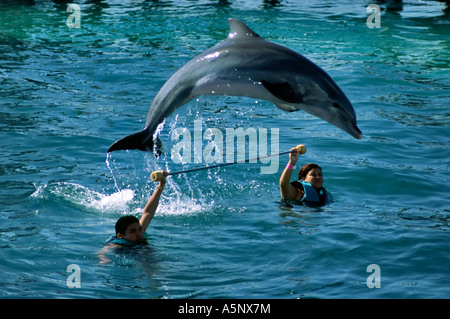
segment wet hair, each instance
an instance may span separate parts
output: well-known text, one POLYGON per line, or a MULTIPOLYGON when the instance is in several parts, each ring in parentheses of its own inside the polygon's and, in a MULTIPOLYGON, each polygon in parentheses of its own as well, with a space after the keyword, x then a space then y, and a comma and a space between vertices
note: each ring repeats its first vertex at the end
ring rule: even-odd
POLYGON ((116 221, 115 229, 116 235, 121 234, 125 234, 126 230, 128 227, 130 225, 137 222, 139 223, 139 219, 138 221, 137 217, 133 216, 129 215, 131 216, 124 216, 118 219, 117 223, 116 221))
POLYGON ((317 168, 321 170, 322 172, 322 168, 317 164, 313 163, 310 163, 305 165, 299 170, 298 174, 298 178, 301 180, 304 180, 309 172, 313 169, 317 168))

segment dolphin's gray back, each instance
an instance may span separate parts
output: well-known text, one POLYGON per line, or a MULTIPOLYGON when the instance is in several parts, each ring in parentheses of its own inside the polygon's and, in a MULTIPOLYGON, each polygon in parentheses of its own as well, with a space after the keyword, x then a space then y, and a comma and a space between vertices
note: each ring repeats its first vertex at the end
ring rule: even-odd
POLYGON ((195 97, 201 95, 225 95, 250 97, 270 101, 284 111, 294 111, 302 109, 339 127, 357 138, 361 138, 361 133, 356 125, 356 116, 350 101, 326 72, 305 57, 286 47, 273 43, 262 38, 240 21, 235 19, 229 19, 230 31, 229 35, 226 39, 190 60, 169 78, 156 95, 149 109, 147 116, 144 130, 123 139, 113 144, 109 150, 137 148, 143 150, 153 147, 153 135, 160 123, 179 108, 195 97))
POLYGON ((230 18, 230 36, 225 40, 205 51, 188 62, 174 74, 163 86, 154 99, 147 115, 145 126, 151 131, 155 130, 158 124, 177 109, 196 96, 205 95, 226 95, 251 97, 270 101, 286 111, 298 110, 278 99, 274 99, 272 93, 265 90, 261 87, 262 81, 274 83, 290 81, 295 82, 300 80, 302 75, 305 81, 311 81, 315 77, 327 78, 331 85, 340 91, 338 87, 327 73, 322 70, 307 58, 288 48, 268 41, 260 37, 241 22, 230 18), (292 74, 293 79, 286 79, 286 74, 292 74))

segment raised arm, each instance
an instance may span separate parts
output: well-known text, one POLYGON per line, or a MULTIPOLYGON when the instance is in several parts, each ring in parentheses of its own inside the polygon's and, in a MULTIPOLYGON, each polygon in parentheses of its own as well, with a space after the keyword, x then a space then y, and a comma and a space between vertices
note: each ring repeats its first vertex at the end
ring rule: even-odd
POLYGON ((292 148, 289 154, 289 162, 282 174, 279 180, 281 197, 286 199, 295 200, 301 195, 299 190, 290 184, 290 180, 292 176, 293 169, 298 160, 299 152, 298 148, 292 148))
POLYGON ((159 181, 159 184, 154 191, 154 192, 144 208, 142 216, 140 220, 140 224, 142 228, 142 232, 145 232, 149 225, 155 213, 159 203, 159 200, 166 182, 166 181, 165 177, 169 174, 165 171, 161 171, 163 175, 163 179, 159 181))

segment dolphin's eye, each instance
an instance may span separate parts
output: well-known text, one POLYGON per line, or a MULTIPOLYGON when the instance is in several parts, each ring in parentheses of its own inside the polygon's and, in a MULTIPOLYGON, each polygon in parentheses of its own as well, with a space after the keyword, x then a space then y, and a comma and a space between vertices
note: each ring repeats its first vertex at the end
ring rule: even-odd
POLYGON ((338 108, 340 108, 340 105, 338 103, 334 102, 333 105, 333 107, 338 108))

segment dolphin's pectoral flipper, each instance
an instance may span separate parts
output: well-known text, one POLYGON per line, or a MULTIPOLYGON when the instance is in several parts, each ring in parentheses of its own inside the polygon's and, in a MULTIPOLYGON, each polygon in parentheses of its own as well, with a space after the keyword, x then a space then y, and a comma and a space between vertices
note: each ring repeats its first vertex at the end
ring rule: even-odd
POLYGON ((153 150, 153 141, 151 137, 149 139, 149 133, 148 128, 144 129, 144 130, 134 134, 130 135, 115 142, 108 148, 108 153, 113 151, 120 150, 124 150, 137 149, 143 151, 153 150))
POLYGON ((261 82, 265 88, 269 91, 276 97, 286 102, 291 103, 302 103, 303 101, 303 96, 299 93, 295 91, 294 90, 289 83, 285 82, 279 83, 273 83, 262 80, 261 82))

